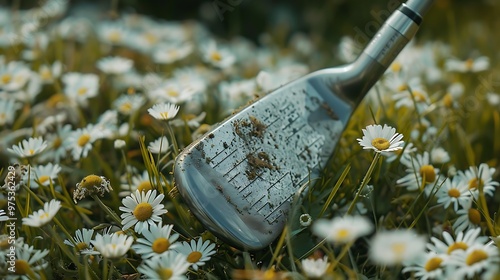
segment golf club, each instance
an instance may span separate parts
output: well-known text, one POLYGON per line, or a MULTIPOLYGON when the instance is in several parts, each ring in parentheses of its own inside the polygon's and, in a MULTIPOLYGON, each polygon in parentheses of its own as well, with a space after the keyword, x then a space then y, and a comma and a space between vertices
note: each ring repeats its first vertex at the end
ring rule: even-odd
POLYGON ((306 186, 310 178, 317 178, 332 155, 344 129, 357 106, 369 90, 379 79, 404 47, 414 36, 425 14, 434 0, 409 0, 394 11, 356 60, 351 64, 317 71, 289 83, 266 95, 229 118, 184 149, 177 158, 174 169, 175 185, 191 210, 206 228, 232 246, 246 250, 258 250, 267 246, 281 234, 294 196, 302 186, 306 186))

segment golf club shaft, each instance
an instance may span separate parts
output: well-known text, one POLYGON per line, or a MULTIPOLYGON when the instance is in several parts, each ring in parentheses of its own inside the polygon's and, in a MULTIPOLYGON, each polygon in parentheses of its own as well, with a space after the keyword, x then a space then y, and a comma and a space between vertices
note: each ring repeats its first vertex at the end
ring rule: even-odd
POLYGON ((406 4, 402 4, 385 22, 366 47, 356 61, 346 66, 332 70, 332 75, 336 78, 326 81, 334 94, 341 95, 346 99, 350 100, 357 105, 370 89, 380 78, 402 50, 415 35, 422 20, 422 15, 427 12, 434 0, 409 0, 406 4))

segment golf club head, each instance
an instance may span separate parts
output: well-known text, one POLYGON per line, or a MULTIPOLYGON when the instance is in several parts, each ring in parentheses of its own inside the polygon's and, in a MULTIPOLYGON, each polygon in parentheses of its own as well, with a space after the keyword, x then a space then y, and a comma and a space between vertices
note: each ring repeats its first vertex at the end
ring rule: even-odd
POLYGON ((311 178, 316 178, 331 156, 338 141, 354 109, 354 102, 332 93, 325 80, 336 79, 329 71, 321 71, 309 75, 287 85, 269 94, 232 116, 214 129, 186 148, 177 159, 174 172, 176 185, 192 211, 207 228, 233 246, 250 250, 260 249, 271 243, 281 232, 294 195, 311 178))
POLYGON ((309 180, 317 178, 331 157, 344 129, 357 106, 416 32, 424 14, 434 0, 410 0, 393 13, 357 59, 349 65, 317 71, 290 83, 261 98, 229 118, 184 149, 177 157, 174 168, 175 185, 194 214, 207 229, 231 245, 248 250, 257 250, 266 247, 281 234, 294 196, 300 190, 307 190, 309 180))

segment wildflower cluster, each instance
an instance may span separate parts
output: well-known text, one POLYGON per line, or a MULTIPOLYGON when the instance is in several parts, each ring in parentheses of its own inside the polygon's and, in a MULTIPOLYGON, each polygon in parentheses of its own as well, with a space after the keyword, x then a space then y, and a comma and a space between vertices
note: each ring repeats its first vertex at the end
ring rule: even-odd
POLYGON ((307 194, 294 200, 281 236, 267 248, 257 252, 248 252, 232 247, 203 227, 177 193, 173 180, 173 163, 180 151, 239 108, 281 86, 314 70, 332 66, 335 61, 351 62, 357 55, 358 46, 351 37, 342 37, 334 52, 330 43, 313 34, 294 33, 279 24, 276 30, 261 34, 258 44, 242 37, 221 39, 199 21, 165 21, 140 14, 114 11, 95 18, 70 12, 69 1, 47 0, 32 8, 0 7, 0 175, 4 185, 0 187, 0 278, 15 279, 328 279, 336 278, 495 279, 500 274, 498 165, 500 126, 498 83, 495 61, 475 50, 466 55, 439 41, 409 44, 360 105, 343 133, 335 154, 319 178, 309 178, 307 194), (6 211, 9 200, 14 200, 16 218, 6 211), (14 183, 15 193, 6 188, 14 183), (7 177, 5 170, 15 170, 7 177))

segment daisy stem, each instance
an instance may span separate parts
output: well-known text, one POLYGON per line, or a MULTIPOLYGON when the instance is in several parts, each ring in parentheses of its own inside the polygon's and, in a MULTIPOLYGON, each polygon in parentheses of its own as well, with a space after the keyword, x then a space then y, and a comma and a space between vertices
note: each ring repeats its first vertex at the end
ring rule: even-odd
POLYGON ((121 225, 121 220, 116 213, 112 210, 106 205, 100 199, 96 194, 92 194, 91 196, 99 205, 112 219, 113 221, 119 225, 121 225))
POLYGON ((371 178, 371 174, 372 174, 377 162, 380 157, 380 153, 375 153, 375 155, 368 170, 363 179, 361 185, 358 190, 346 213, 346 215, 350 215, 354 209, 357 202, 365 186, 367 185, 371 178))
POLYGON ((485 218, 488 229, 491 235, 495 236, 498 235, 498 234, 499 233, 495 232, 495 228, 491 222, 491 217, 490 217, 486 201, 484 193, 484 191, 482 184, 479 188, 478 186, 479 194, 478 198, 480 207, 485 218))
POLYGON ((176 158, 179 152, 179 148, 177 142, 174 132, 170 124, 170 123, 167 122, 167 129, 171 139, 173 145, 174 151, 173 150, 174 154, 173 153, 174 158, 176 158))
POLYGON ((345 255, 349 250, 351 247, 353 243, 353 241, 346 243, 345 245, 342 249, 340 253, 338 255, 334 260, 331 265, 332 268, 335 268, 340 262, 345 255))
MULTIPOLYGON (((67 246, 62 240, 58 233, 49 225, 45 226, 47 227, 50 233, 49 235, 51 239, 55 239, 55 243, 58 245, 61 250, 78 268, 79 269, 81 269, 81 264, 80 262, 71 251, 69 251, 67 246)), ((65 229, 59 224, 61 223, 58 223, 59 227, 61 227, 61 229, 65 229)))
POLYGON ((108 278, 108 259, 109 258, 105 257, 103 259, 103 270, 102 279, 103 279, 107 280, 108 278))

